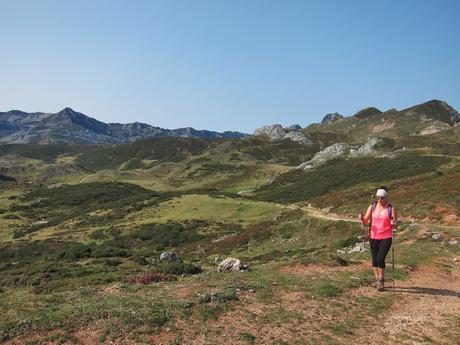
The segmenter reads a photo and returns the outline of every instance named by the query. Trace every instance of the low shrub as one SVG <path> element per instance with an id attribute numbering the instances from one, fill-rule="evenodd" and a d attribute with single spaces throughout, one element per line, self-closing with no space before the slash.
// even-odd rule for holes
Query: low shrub
<path id="1" fill-rule="evenodd" d="M 183 274 L 198 274 L 202 272 L 202 270 L 199 266 L 195 266 L 194 264 L 184 262 L 180 260 L 176 260 L 178 261 L 166 262 L 164 261 L 159 263 L 156 268 L 157 271 L 166 274 L 182 275 Z"/>
<path id="2" fill-rule="evenodd" d="M 66 260 L 75 261 L 76 261 L 82 258 L 89 257 L 91 253 L 91 248 L 81 243 L 76 243 L 62 252 L 60 253 L 59 258 Z"/>

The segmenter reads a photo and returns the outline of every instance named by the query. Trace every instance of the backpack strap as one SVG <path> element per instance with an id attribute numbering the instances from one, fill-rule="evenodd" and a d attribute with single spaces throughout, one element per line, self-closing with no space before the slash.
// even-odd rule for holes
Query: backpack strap
<path id="1" fill-rule="evenodd" d="M 371 211 L 369 225 L 369 239 L 370 237 L 372 222 L 373 211 L 375 210 L 377 203 L 375 202 L 374 201 L 371 205 Z"/>
<path id="2" fill-rule="evenodd" d="M 393 207 L 391 203 L 390 204 L 389 202 L 387 207 L 390 220 L 393 220 L 393 211 L 392 213 Z"/>

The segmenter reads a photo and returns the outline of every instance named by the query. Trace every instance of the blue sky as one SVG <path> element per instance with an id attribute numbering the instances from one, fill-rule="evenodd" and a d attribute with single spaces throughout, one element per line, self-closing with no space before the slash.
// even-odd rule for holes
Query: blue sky
<path id="1" fill-rule="evenodd" d="M 67 106 L 106 122 L 143 122 L 167 128 L 191 126 L 198 129 L 251 131 L 265 124 L 279 123 L 286 125 L 297 123 L 303 126 L 320 121 L 326 113 L 337 111 L 349 116 L 367 106 L 375 106 L 383 110 L 394 107 L 403 108 L 432 99 L 443 99 L 460 111 L 460 28 L 458 24 L 460 2 L 445 0 L 353 1 L 237 0 L 139 1 L 90 0 L 86 1 L 40 0 L 20 1 L 0 0 L 0 111 L 15 110 L 55 112 Z"/>

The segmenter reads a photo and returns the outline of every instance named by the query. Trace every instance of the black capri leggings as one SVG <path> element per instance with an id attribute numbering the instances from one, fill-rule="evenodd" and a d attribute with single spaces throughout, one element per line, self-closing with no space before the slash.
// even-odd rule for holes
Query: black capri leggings
<path id="1" fill-rule="evenodd" d="M 372 257 L 372 266 L 374 267 L 385 268 L 385 259 L 391 247 L 392 243 L 392 238 L 388 238 L 386 239 L 378 240 L 374 239 L 370 239 L 370 245 Z"/>

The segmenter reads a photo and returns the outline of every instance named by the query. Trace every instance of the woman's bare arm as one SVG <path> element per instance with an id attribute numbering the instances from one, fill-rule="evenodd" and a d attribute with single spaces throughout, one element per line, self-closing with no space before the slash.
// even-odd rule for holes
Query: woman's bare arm
<path id="1" fill-rule="evenodd" d="M 371 217 L 372 205 L 369 205 L 368 209 L 367 209 L 366 213 L 362 219 L 362 223 L 365 225 L 366 225 Z"/>

